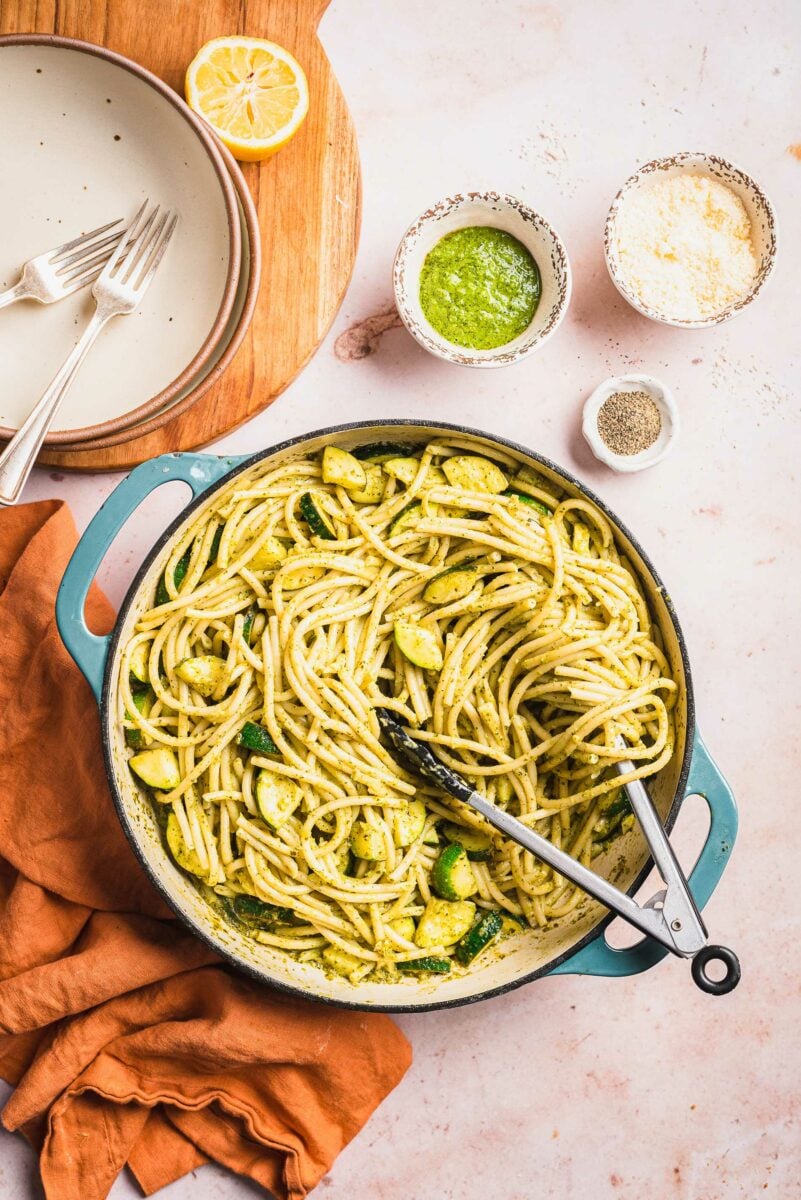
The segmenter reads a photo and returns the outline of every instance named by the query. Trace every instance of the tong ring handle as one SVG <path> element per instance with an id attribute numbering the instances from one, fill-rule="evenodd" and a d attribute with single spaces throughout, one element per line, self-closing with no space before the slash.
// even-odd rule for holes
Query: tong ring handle
<path id="1" fill-rule="evenodd" d="M 734 951 L 727 947 L 716 945 L 707 945 L 697 952 L 692 959 L 691 971 L 694 982 L 703 991 L 712 995 L 722 995 L 731 992 L 741 980 L 741 970 L 739 960 Z M 706 972 L 707 965 L 713 962 L 721 962 L 727 970 L 721 979 L 712 979 Z"/>

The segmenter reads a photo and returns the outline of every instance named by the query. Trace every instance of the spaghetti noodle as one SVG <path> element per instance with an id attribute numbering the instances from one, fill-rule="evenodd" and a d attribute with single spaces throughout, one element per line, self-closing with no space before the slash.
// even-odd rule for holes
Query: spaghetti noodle
<path id="1" fill-rule="evenodd" d="M 632 568 L 618 551 L 604 516 L 584 498 L 559 498 L 547 483 L 495 446 L 485 458 L 456 436 L 416 447 L 375 445 L 327 459 L 299 455 L 279 465 L 259 464 L 237 478 L 185 529 L 169 556 L 153 607 L 141 615 L 123 653 L 118 702 L 135 772 L 149 787 L 173 857 L 254 939 L 352 979 L 398 980 L 398 970 L 464 971 L 488 941 L 565 917 L 584 894 L 459 802 L 407 772 L 381 744 L 374 707 L 390 707 L 450 765 L 490 799 L 587 864 L 632 823 L 620 782 L 656 773 L 673 755 L 676 684 Z M 612 768 L 621 759 L 633 760 L 635 771 L 623 779 Z M 492 934 L 475 949 L 481 927 Z"/>

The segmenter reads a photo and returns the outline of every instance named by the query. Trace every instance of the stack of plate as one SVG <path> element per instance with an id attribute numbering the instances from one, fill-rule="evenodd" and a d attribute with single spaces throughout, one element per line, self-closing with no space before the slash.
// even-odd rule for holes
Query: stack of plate
<path id="1" fill-rule="evenodd" d="M 140 308 L 130 316 L 110 323 L 92 350 L 65 399 L 44 444 L 65 449 L 100 449 L 144 435 L 193 404 L 228 365 L 250 324 L 260 277 L 260 247 L 255 206 L 238 165 L 209 129 L 165 83 L 130 60 L 95 45 L 41 34 L 0 37 L 0 179 L 0 291 L 13 284 L 25 260 L 119 217 L 129 221 L 145 198 L 179 211 L 180 222 L 165 259 Z M 90 288 L 47 307 L 25 300 L 0 312 L 0 438 L 12 436 L 63 362 L 94 309 Z"/>

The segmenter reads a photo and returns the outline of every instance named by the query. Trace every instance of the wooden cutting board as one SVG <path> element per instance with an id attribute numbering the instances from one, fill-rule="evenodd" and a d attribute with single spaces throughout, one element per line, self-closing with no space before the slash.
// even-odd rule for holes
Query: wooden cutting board
<path id="1" fill-rule="evenodd" d="M 303 66 L 309 81 L 310 111 L 293 142 L 263 164 L 242 165 L 258 209 L 263 257 L 261 289 L 252 324 L 228 370 L 192 407 L 148 435 L 105 449 L 45 451 L 39 463 L 80 470 L 123 470 L 158 454 L 206 445 L 261 411 L 291 382 L 319 346 L 339 306 L 351 274 L 358 241 L 361 198 L 358 152 L 352 119 L 315 31 L 328 0 L 59 0 L 1 0 L 0 33 L 45 32 L 96 42 L 136 60 L 183 94 L 183 73 L 199 47 L 210 38 L 236 32 L 271 39 L 288 48 Z"/>

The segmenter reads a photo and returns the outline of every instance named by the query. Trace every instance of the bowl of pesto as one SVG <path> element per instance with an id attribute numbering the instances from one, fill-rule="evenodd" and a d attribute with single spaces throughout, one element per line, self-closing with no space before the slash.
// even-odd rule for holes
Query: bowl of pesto
<path id="1" fill-rule="evenodd" d="M 564 244 L 553 228 L 542 216 L 516 198 L 494 192 L 469 192 L 447 197 L 424 212 L 406 231 L 394 259 L 393 280 L 397 308 L 405 326 L 422 346 L 439 357 L 464 366 L 495 367 L 514 363 L 534 352 L 555 332 L 567 309 L 571 292 L 571 272 Z"/>

